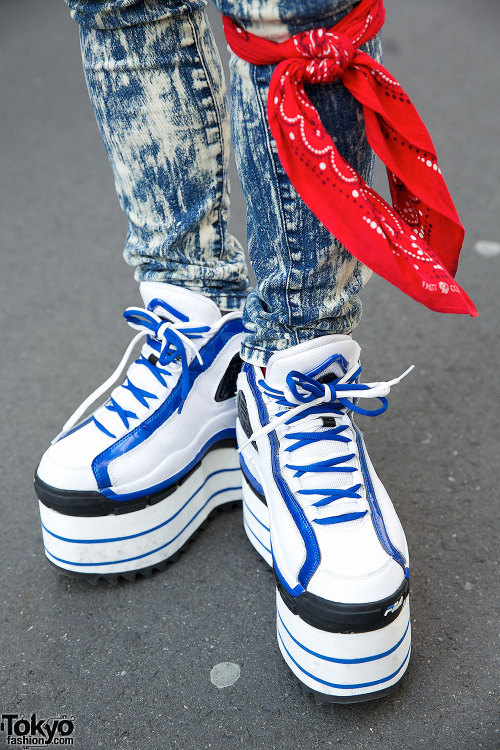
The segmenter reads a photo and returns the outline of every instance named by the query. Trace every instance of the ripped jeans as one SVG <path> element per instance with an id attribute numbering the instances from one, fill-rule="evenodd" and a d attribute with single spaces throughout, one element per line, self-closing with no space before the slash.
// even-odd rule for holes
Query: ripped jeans
<path id="1" fill-rule="evenodd" d="M 228 159 L 230 147 L 229 110 L 221 62 L 205 11 L 206 0 L 66 0 L 80 28 L 82 56 L 90 97 L 112 167 L 119 200 L 129 222 L 124 255 L 139 281 L 165 281 L 206 294 L 224 310 L 244 308 L 244 322 L 249 332 L 242 346 L 243 359 L 264 366 L 273 352 L 329 333 L 351 333 L 362 313 L 359 292 L 371 274 L 323 226 L 297 194 L 280 164 L 266 117 L 267 90 L 274 66 L 254 66 L 232 55 L 230 98 L 232 136 L 238 171 L 246 201 L 249 257 L 257 280 L 256 288 L 250 290 L 243 249 L 227 228 L 230 206 Z M 280 41 L 295 33 L 315 27 L 331 27 L 354 6 L 355 0 L 215 0 L 218 9 L 255 34 Z M 308 94 L 341 153 L 369 183 L 373 169 L 373 154 L 367 143 L 361 109 L 340 81 L 310 87 Z M 382 54 L 378 37 L 363 48 L 375 58 Z"/>

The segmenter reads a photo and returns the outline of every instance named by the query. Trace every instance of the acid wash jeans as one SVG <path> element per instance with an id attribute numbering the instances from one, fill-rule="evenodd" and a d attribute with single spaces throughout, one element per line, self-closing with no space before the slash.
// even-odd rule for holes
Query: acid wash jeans
<path id="1" fill-rule="evenodd" d="M 79 25 L 83 63 L 90 97 L 112 167 L 119 201 L 130 222 L 124 253 L 138 280 L 167 282 L 200 292 L 212 298 L 223 311 L 244 307 L 244 321 L 249 333 L 242 346 L 242 358 L 263 367 L 273 352 L 322 335 L 352 332 L 362 313 L 358 293 L 371 274 L 328 232 L 296 193 L 280 163 L 265 114 L 268 87 L 274 66 L 254 66 L 232 55 L 230 100 L 232 136 L 239 175 L 247 205 L 247 233 L 250 259 L 258 283 L 251 291 L 241 243 L 227 229 L 230 206 L 228 159 L 230 148 L 230 117 L 221 62 L 205 11 L 206 0 L 65 0 Z M 295 33 L 317 27 L 331 27 L 353 7 L 356 0 L 214 0 L 219 10 L 253 33 L 279 42 Z M 309 86 L 308 94 L 341 153 L 369 183 L 372 177 L 373 155 L 367 143 L 361 108 L 338 80 L 330 84 Z M 375 58 L 381 55 L 379 37 L 363 48 Z"/>

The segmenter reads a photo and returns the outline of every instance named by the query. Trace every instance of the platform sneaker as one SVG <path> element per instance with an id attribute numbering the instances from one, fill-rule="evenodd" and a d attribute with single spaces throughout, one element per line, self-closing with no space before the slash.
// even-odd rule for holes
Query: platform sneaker
<path id="1" fill-rule="evenodd" d="M 237 432 L 243 476 L 243 508 L 246 533 L 253 546 L 275 570 L 278 644 L 284 659 L 307 693 L 311 691 L 319 702 L 350 703 L 386 696 L 396 688 L 407 668 L 410 656 L 409 559 L 405 534 L 388 495 L 373 469 L 360 431 L 353 419 L 355 413 L 368 413 L 358 405 L 362 398 L 380 398 L 380 407 L 370 412 L 373 417 L 386 410 L 388 390 L 404 376 L 388 382 L 360 384 L 359 345 L 346 335 L 330 335 L 273 354 L 265 370 L 245 363 L 238 380 L 238 411 Z"/>

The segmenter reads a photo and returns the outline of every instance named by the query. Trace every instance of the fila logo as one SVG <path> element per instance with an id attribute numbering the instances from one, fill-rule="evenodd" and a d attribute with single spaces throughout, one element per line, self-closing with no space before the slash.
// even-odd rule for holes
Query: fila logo
<path id="1" fill-rule="evenodd" d="M 403 603 L 404 597 L 405 596 L 401 596 L 397 601 L 389 606 L 384 613 L 384 617 L 400 608 Z"/>

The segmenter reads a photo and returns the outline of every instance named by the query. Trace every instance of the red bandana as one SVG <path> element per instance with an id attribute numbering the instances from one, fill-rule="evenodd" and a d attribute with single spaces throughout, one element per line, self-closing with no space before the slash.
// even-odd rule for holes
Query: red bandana
<path id="1" fill-rule="evenodd" d="M 453 279 L 464 236 L 464 231 L 438 165 L 434 147 L 426 128 L 405 92 L 384 67 L 358 48 L 377 34 L 385 20 L 384 0 L 363 0 L 332 29 L 321 28 L 299 33 L 280 44 L 248 33 L 228 17 L 224 17 L 224 30 L 229 46 L 238 57 L 257 65 L 278 63 L 272 75 L 268 95 L 267 112 L 271 131 L 277 144 L 279 158 L 294 187 L 315 215 L 360 261 L 419 302 L 438 312 L 477 314 L 474 304 Z M 341 156 L 305 92 L 304 83 L 328 83 L 338 78 L 363 106 L 368 141 L 387 167 L 393 208 L 379 196 Z"/>

